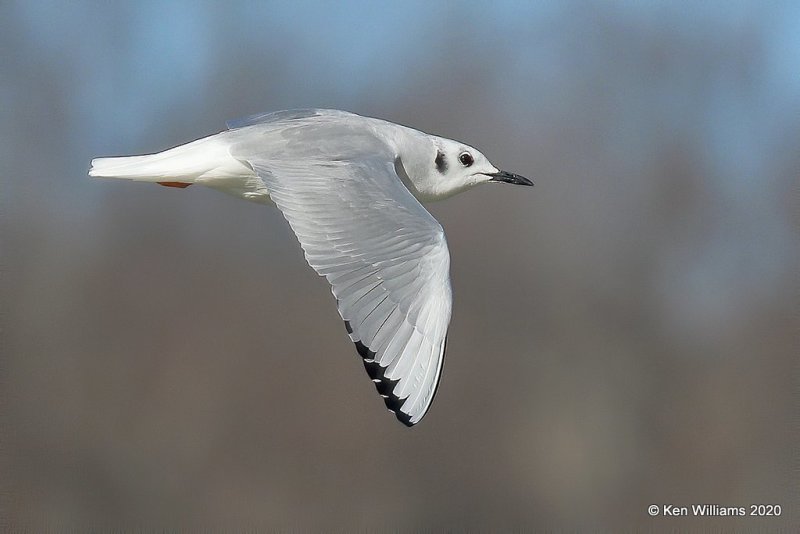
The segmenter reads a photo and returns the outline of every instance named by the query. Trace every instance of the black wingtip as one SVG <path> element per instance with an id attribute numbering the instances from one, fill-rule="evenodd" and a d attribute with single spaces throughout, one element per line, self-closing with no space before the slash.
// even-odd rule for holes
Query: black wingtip
<path id="1" fill-rule="evenodd" d="M 374 358 L 375 354 L 367 347 L 359 341 L 354 342 L 354 343 L 359 354 L 362 358 L 366 359 L 370 359 Z"/>
<path id="2" fill-rule="evenodd" d="M 400 411 L 393 412 L 397 419 L 407 427 L 412 428 L 416 423 L 411 422 L 411 417 L 408 415 Z"/>
<path id="3" fill-rule="evenodd" d="M 354 344 L 358 353 L 362 358 L 365 370 L 370 378 L 374 383 L 377 390 L 383 399 L 388 410 L 392 412 L 401 423 L 408 427 L 412 427 L 416 424 L 411 421 L 411 416 L 401 411 L 401 409 L 406 400 L 398 397 L 393 392 L 399 381 L 387 378 L 385 374 L 385 368 L 381 367 L 379 363 L 375 362 L 374 358 L 376 354 L 360 341 L 355 341 Z M 349 334 L 353 332 L 348 321 L 344 321 Z"/>

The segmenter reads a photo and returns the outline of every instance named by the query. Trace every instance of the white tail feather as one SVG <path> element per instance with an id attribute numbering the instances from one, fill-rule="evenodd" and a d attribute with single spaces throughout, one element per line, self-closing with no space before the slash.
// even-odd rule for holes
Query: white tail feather
<path id="1" fill-rule="evenodd" d="M 229 146 L 224 133 L 208 137 L 155 154 L 135 156 L 98 158 L 92 160 L 89 176 L 100 178 L 124 179 L 156 183 L 202 184 L 238 197 L 262 203 L 269 202 L 268 192 L 263 182 L 248 164 L 233 157 L 229 151 Z"/>
<path id="2" fill-rule="evenodd" d="M 252 174 L 252 169 L 230 155 L 227 144 L 217 136 L 211 136 L 155 154 L 137 156 L 98 158 L 92 160 L 89 176 L 101 178 L 116 178 L 150 182 L 169 181 L 179 181 L 188 183 L 247 175 Z"/>

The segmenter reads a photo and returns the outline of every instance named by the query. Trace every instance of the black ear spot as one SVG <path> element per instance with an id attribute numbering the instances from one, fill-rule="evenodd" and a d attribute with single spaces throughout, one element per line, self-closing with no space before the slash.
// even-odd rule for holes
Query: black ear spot
<path id="1" fill-rule="evenodd" d="M 435 159 L 435 163 L 438 171 L 442 174 L 446 172 L 448 167 L 447 162 L 445 158 L 445 154 L 440 150 L 438 150 L 437 155 Z"/>

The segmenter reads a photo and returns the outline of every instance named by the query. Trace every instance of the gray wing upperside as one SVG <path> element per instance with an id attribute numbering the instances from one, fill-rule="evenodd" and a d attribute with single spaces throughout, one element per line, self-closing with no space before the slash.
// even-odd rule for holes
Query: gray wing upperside
<path id="1" fill-rule="evenodd" d="M 344 116 L 355 115 L 350 113 L 336 110 L 309 108 L 305 109 L 297 109 L 269 112 L 256 114 L 237 119 L 230 120 L 226 122 L 226 126 L 230 130 L 261 124 L 263 124 L 325 116 Z"/>

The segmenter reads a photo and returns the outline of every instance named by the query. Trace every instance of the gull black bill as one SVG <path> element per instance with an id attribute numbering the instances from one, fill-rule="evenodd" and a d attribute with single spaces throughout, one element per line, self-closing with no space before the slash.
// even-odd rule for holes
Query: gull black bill
<path id="1" fill-rule="evenodd" d="M 518 185 L 533 186 L 534 184 L 531 180 L 520 175 L 519 175 L 505 171 L 499 171 L 495 173 L 489 174 L 487 175 L 491 177 L 491 182 L 499 182 L 513 184 Z"/>

